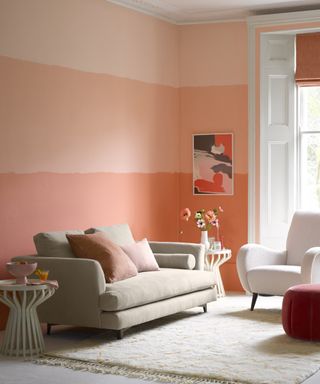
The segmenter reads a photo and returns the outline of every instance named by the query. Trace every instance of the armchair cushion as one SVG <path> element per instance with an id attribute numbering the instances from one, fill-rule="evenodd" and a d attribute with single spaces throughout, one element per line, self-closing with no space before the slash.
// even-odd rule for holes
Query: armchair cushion
<path id="1" fill-rule="evenodd" d="M 115 311 L 135 307 L 181 295 L 210 288 L 215 284 L 214 276 L 214 272 L 170 269 L 161 269 L 160 271 L 144 272 L 140 273 L 136 276 L 129 279 L 117 282 L 113 284 L 106 284 L 106 292 L 100 295 L 100 308 L 105 311 Z"/>
<path id="2" fill-rule="evenodd" d="M 237 268 L 239 276 L 240 281 L 244 289 L 249 292 L 253 292 L 250 287 L 248 280 L 248 272 L 253 268 L 261 266 L 272 265 L 282 265 L 286 264 L 286 251 L 277 251 L 261 245 L 257 244 L 246 244 L 240 248 L 237 257 Z"/>
<path id="3" fill-rule="evenodd" d="M 255 267 L 251 269 L 247 272 L 247 277 L 251 292 L 262 294 L 279 295 L 284 295 L 288 288 L 295 285 L 301 284 L 301 266 L 283 265 L 262 265 L 264 266 Z"/>
<path id="4" fill-rule="evenodd" d="M 129 278 L 133 276 L 137 275 L 137 268 L 128 256 L 123 251 L 119 246 L 110 241 L 104 233 L 99 232 L 94 234 L 74 235 L 67 235 L 67 238 L 75 255 L 80 258 L 93 259 L 100 263 L 104 273 L 107 282 L 112 283 Z"/>
<path id="5" fill-rule="evenodd" d="M 73 253 L 66 237 L 66 234 L 84 234 L 84 232 L 80 230 L 66 230 L 68 231 L 44 232 L 36 234 L 33 238 L 35 246 L 39 255 L 46 257 L 54 257 L 73 258 L 75 257 Z"/>

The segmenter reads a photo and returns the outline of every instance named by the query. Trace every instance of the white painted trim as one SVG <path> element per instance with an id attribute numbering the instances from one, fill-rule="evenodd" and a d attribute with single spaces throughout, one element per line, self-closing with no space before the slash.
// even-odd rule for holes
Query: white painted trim
<path id="1" fill-rule="evenodd" d="M 256 240 L 255 222 L 256 212 L 256 199 L 255 174 L 256 170 L 255 161 L 256 160 L 255 147 L 256 134 L 255 133 L 255 111 L 256 107 L 255 88 L 255 77 L 256 73 L 255 66 L 256 65 L 255 58 L 256 51 L 255 46 L 255 29 L 250 23 L 248 26 L 248 95 L 248 125 L 248 151 L 249 149 L 248 158 L 248 242 L 255 242 Z"/>
<path id="2" fill-rule="evenodd" d="M 150 11 L 138 6 L 133 5 L 124 3 L 120 0 L 105 0 L 116 5 L 147 15 L 168 23 L 175 25 L 183 25 L 206 24 L 226 23 L 237 22 L 246 22 L 246 16 L 232 18 L 222 19 L 195 20 L 194 21 L 190 20 L 183 20 L 179 21 L 175 19 L 168 17 L 163 16 L 155 12 Z"/>
<path id="3" fill-rule="evenodd" d="M 257 234 L 255 229 L 256 213 L 255 207 L 256 203 L 256 190 L 255 186 L 256 178 L 255 172 L 256 172 L 255 162 L 256 158 L 255 147 L 255 129 L 256 107 L 256 98 L 255 91 L 256 83 L 255 79 L 256 73 L 255 69 L 256 61 L 256 54 L 255 50 L 256 42 L 256 29 L 267 26 L 284 26 L 299 23 L 307 23 L 320 22 L 320 10 L 308 11 L 275 14 L 256 16 L 247 17 L 248 33 L 248 120 L 248 132 L 249 136 L 248 141 L 248 224 L 248 241 L 253 242 L 257 240 Z M 304 31 L 310 31 L 310 28 L 306 29 L 295 29 L 293 30 L 281 31 L 281 33 L 296 33 Z"/>
<path id="4" fill-rule="evenodd" d="M 247 19 L 248 24 L 251 26 L 260 28 L 264 26 L 278 26 L 299 23 L 303 22 L 304 23 L 320 22 L 320 10 L 318 9 L 316 10 L 281 13 L 276 13 L 272 14 L 255 16 L 249 16 Z"/>
<path id="5" fill-rule="evenodd" d="M 141 13 L 155 18 L 166 22 L 172 24 L 177 24 L 175 20 L 173 19 L 168 18 L 155 13 L 147 10 L 141 7 L 136 6 L 128 4 L 126 3 L 125 5 L 122 1 L 114 0 L 106 0 L 107 2 L 112 3 L 121 7 L 129 9 L 133 11 Z"/>

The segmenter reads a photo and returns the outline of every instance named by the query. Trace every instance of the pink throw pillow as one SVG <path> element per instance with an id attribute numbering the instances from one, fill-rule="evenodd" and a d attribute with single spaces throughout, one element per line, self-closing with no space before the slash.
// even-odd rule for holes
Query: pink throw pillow
<path id="1" fill-rule="evenodd" d="M 135 265 L 139 273 L 140 272 L 151 271 L 155 271 L 159 270 L 159 266 L 146 238 L 142 240 L 125 246 L 121 246 L 122 250 L 126 253 Z"/>

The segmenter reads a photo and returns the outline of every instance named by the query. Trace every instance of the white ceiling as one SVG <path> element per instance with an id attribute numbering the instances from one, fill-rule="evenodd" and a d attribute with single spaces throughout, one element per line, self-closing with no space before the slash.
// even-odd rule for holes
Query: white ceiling
<path id="1" fill-rule="evenodd" d="M 159 17 L 178 24 L 198 22 L 238 19 L 243 19 L 248 16 L 253 15 L 269 13 L 310 10 L 308 9 L 320 9 L 320 0 L 225 0 L 108 0 L 114 3 L 121 5 Z"/>

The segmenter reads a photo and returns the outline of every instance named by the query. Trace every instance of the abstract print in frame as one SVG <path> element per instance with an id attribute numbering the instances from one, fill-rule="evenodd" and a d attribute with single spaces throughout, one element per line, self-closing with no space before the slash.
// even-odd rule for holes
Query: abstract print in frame
<path id="1" fill-rule="evenodd" d="M 233 133 L 215 133 L 213 134 L 193 134 L 193 187 L 194 195 L 233 195 L 233 184 L 234 180 L 233 169 Z"/>

